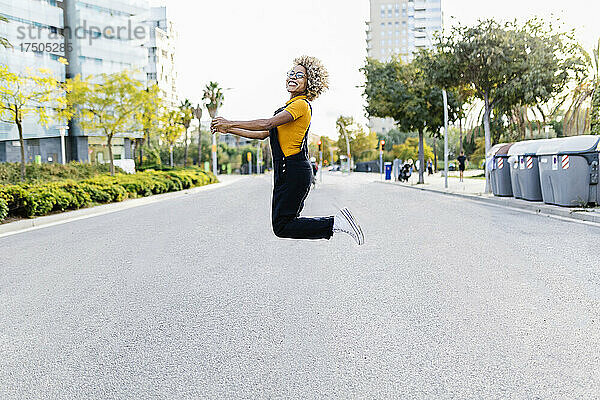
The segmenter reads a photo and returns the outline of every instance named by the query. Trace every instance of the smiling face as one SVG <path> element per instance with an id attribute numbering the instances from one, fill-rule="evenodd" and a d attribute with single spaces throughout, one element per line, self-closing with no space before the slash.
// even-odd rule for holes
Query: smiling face
<path id="1" fill-rule="evenodd" d="M 307 71 L 303 66 L 297 65 L 290 71 L 293 71 L 293 77 L 288 76 L 286 80 L 286 86 L 287 90 L 293 97 L 301 95 L 305 93 L 307 88 L 307 76 L 306 78 Z M 297 78 L 296 75 L 300 71 L 304 76 L 300 78 Z"/>

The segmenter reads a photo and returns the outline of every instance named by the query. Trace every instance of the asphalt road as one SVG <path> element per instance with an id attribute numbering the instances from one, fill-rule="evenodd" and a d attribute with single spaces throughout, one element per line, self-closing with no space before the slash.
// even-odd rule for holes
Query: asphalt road
<path id="1" fill-rule="evenodd" d="M 485 205 L 462 199 L 371 182 L 375 176 L 355 175 L 351 177 L 331 176 L 309 196 L 304 215 L 334 214 L 336 206 L 350 206 L 366 233 L 366 244 L 358 248 L 347 236 L 335 236 L 329 241 L 295 241 L 275 238 L 270 227 L 270 177 L 247 178 L 222 188 L 74 222 L 0 238 L 0 399 L 10 399 L 375 398 L 447 399 L 453 398 L 592 399 L 600 396 L 600 228 Z"/>

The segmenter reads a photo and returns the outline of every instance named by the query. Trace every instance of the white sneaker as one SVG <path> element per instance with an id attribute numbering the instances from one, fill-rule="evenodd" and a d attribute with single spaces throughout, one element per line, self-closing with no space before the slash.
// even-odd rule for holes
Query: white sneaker
<path id="1" fill-rule="evenodd" d="M 341 232 L 345 233 L 349 235 L 356 241 L 358 245 L 364 244 L 364 235 L 360 226 L 348 208 L 344 207 L 334 216 L 334 232 Z"/>

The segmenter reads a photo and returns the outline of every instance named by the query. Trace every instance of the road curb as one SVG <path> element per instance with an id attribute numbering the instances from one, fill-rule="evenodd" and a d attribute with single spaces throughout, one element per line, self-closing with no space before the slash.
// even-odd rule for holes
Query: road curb
<path id="1" fill-rule="evenodd" d="M 245 178 L 241 176 L 228 177 L 225 181 L 175 192 L 164 193 L 146 197 L 126 200 L 121 202 L 105 204 L 93 207 L 64 212 L 62 213 L 21 220 L 0 225 L 0 238 L 24 232 L 98 216 L 119 211 L 181 197 L 206 191 L 222 188 Z"/>
<path id="2" fill-rule="evenodd" d="M 537 202 L 531 202 L 510 197 L 485 197 L 482 195 L 459 193 L 420 186 L 412 186 L 389 182 L 375 181 L 373 182 L 422 191 L 425 191 L 467 199 L 487 204 L 491 204 L 508 208 L 522 210 L 537 214 L 573 220 L 573 222 L 586 222 L 600 225 L 600 214 L 596 213 L 592 213 L 585 209 L 579 208 L 569 209 Z"/>

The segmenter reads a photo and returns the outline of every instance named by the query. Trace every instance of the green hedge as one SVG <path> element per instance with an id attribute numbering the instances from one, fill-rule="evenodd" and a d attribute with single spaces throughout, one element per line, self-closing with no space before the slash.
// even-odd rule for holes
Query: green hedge
<path id="1" fill-rule="evenodd" d="M 6 200 L 2 198 L 0 198 L 0 221 L 4 220 L 8 215 L 9 208 Z"/>
<path id="2" fill-rule="evenodd" d="M 150 170 L 131 175 L 119 174 L 112 176 L 106 175 L 98 176 L 80 181 L 68 180 L 38 184 L 24 184 L 0 186 L 0 222 L 8 216 L 31 217 L 45 215 L 51 212 L 82 208 L 87 207 L 95 203 L 103 203 L 118 202 L 128 198 L 134 198 L 175 191 L 201 186 L 217 182 L 216 178 L 212 173 L 208 173 L 198 169 L 187 169 L 185 170 L 174 170 L 166 172 Z"/>
<path id="3" fill-rule="evenodd" d="M 109 173 L 110 164 L 96 164 L 72 162 L 65 165 L 46 163 L 38 164 L 32 163 L 26 164 L 26 183 L 30 184 L 53 181 L 62 181 L 66 179 L 82 180 Z M 0 185 L 20 184 L 21 163 L 0 163 Z M 115 167 L 116 172 L 123 173 L 120 168 Z"/>

